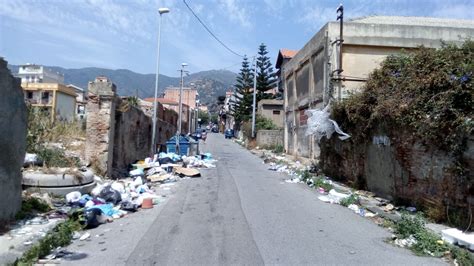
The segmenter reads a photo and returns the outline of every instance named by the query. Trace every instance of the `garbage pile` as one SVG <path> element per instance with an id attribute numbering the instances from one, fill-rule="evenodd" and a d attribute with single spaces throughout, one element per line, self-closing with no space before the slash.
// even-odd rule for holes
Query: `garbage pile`
<path id="1" fill-rule="evenodd" d="M 174 153 L 160 153 L 151 158 L 146 158 L 131 165 L 133 169 L 129 171 L 129 177 L 114 181 L 103 182 L 99 181 L 95 188 L 93 188 L 90 194 L 83 194 L 77 190 L 66 194 L 65 199 L 69 207 L 73 209 L 71 214 L 81 217 L 80 222 L 84 224 L 85 228 L 94 228 L 103 223 L 109 222 L 122 217 L 131 212 L 135 212 L 140 208 L 144 209 L 151 208 L 155 205 L 165 200 L 164 196 L 157 195 L 153 187 L 155 183 L 159 183 L 165 188 L 169 187 L 169 183 L 175 182 L 180 178 L 186 178 L 199 177 L 200 175 L 198 168 L 214 168 L 216 160 L 212 158 L 210 153 L 193 156 L 180 156 Z"/>

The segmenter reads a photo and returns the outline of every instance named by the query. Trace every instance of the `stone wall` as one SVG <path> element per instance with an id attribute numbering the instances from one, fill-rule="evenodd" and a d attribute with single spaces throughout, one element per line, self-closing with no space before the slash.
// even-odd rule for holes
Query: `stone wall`
<path id="1" fill-rule="evenodd" d="M 342 141 L 334 137 L 329 140 L 323 139 L 321 145 L 320 165 L 325 174 L 341 181 L 351 183 L 355 186 L 373 191 L 380 196 L 395 200 L 401 204 L 407 204 L 414 205 L 428 212 L 437 212 L 438 219 L 446 221 L 446 212 L 452 218 L 461 212 L 464 219 L 469 219 L 466 215 L 474 210 L 474 188 L 471 175 L 474 168 L 474 142 L 472 138 L 468 143 L 468 149 L 464 152 L 462 160 L 465 173 L 464 176 L 459 174 L 457 165 L 451 153 L 423 145 L 421 141 L 412 137 L 409 133 L 399 132 L 395 136 L 388 136 L 384 134 L 373 135 L 370 142 L 360 144 L 349 141 Z"/>
<path id="2" fill-rule="evenodd" d="M 264 148 L 273 148 L 278 145 L 284 146 L 283 145 L 283 130 L 258 130 L 257 133 L 257 146 Z"/>
<path id="3" fill-rule="evenodd" d="M 107 80 L 96 79 L 96 81 L 89 83 L 89 99 L 87 104 L 88 114 L 87 118 L 86 145 L 86 160 L 90 162 L 97 174 L 115 178 L 125 177 L 128 172 L 128 166 L 136 161 L 151 156 L 151 149 L 152 123 L 151 112 L 147 106 L 143 106 L 137 107 L 129 105 L 126 99 L 122 99 L 115 94 L 115 85 Z M 167 110 L 159 103 L 158 108 L 156 135 L 156 143 L 163 145 L 176 131 L 176 119 L 177 115 L 174 111 Z M 166 121 L 174 121 L 174 123 L 170 123 Z"/>
<path id="4" fill-rule="evenodd" d="M 23 92 L 20 84 L 20 80 L 13 77 L 7 67 L 7 62 L 0 57 L 0 91 L 4 94 L 0 98 L 0 193 L 1 197 L 0 204 L 0 227 L 6 224 L 9 220 L 13 218 L 21 206 L 21 180 L 22 178 L 21 169 L 24 159 L 26 147 L 27 123 L 27 109 L 24 100 Z"/>

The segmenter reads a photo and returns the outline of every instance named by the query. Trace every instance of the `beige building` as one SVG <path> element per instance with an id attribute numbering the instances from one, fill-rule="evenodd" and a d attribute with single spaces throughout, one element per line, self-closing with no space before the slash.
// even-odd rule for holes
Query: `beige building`
<path id="1" fill-rule="evenodd" d="M 269 119 L 279 128 L 283 128 L 284 124 L 284 113 L 283 100 L 269 99 L 263 99 L 258 102 L 258 109 L 257 113 L 260 115 Z"/>
<path id="2" fill-rule="evenodd" d="M 357 91 L 364 83 L 369 75 L 387 55 L 399 53 L 403 50 L 415 49 L 421 45 L 434 48 L 440 47 L 443 41 L 460 44 L 463 40 L 474 36 L 474 20 L 458 20 L 418 17 L 405 17 L 371 16 L 344 22 L 342 46 L 338 44 L 340 28 L 339 22 L 330 22 L 323 26 L 290 60 L 279 66 L 281 73 L 280 81 L 284 89 L 284 102 L 285 118 L 284 127 L 285 149 L 287 153 L 298 156 L 313 158 L 319 158 L 319 146 L 313 137 L 305 136 L 307 118 L 304 114 L 305 110 L 324 107 L 331 101 L 338 101 Z"/>
<path id="3" fill-rule="evenodd" d="M 74 89 L 68 87 L 62 84 L 56 83 L 22 83 L 22 87 L 24 91 L 25 100 L 33 106 L 45 108 L 49 111 L 52 120 L 69 121 L 75 120 L 76 100 L 77 95 Z"/>
<path id="4" fill-rule="evenodd" d="M 196 89 L 193 89 L 188 87 L 184 87 L 182 91 L 183 92 L 182 99 L 182 103 L 185 104 L 191 108 L 194 109 L 196 108 L 196 101 L 198 94 Z M 164 97 L 166 99 L 174 101 L 179 103 L 179 99 L 180 89 L 179 87 L 170 87 L 165 90 Z"/>

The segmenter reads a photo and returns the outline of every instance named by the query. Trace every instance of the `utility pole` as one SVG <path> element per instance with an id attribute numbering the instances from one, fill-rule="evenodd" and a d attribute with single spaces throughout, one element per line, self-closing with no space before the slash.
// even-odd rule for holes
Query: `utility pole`
<path id="1" fill-rule="evenodd" d="M 253 101 L 252 120 L 252 138 L 256 138 L 255 137 L 256 116 L 255 111 L 256 113 L 256 82 L 257 66 L 256 57 L 255 55 L 253 62 L 254 60 L 254 77 L 253 96 Z"/>
<path id="2" fill-rule="evenodd" d="M 180 152 L 179 147 L 180 138 L 182 131 L 181 133 L 182 119 L 182 96 L 184 80 L 183 79 L 183 75 L 186 71 L 184 69 L 185 66 L 187 66 L 187 63 L 182 63 L 181 66 L 180 72 L 180 81 L 179 100 L 179 107 L 178 122 L 178 126 L 176 140 L 177 154 L 181 153 Z"/>

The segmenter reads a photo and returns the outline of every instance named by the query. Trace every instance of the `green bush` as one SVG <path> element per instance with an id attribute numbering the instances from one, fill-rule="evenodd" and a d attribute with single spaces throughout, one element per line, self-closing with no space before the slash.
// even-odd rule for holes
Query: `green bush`
<path id="1" fill-rule="evenodd" d="M 473 105 L 474 41 L 468 40 L 460 47 L 453 45 L 446 45 L 440 49 L 430 49 L 421 47 L 413 52 L 389 56 L 382 62 L 381 67 L 370 74 L 369 78 L 362 91 L 333 106 L 332 113 L 333 118 L 346 130 L 353 136 L 354 141 L 365 142 L 375 130 L 385 129 L 399 131 L 400 129 L 409 130 L 416 137 L 439 148 L 460 155 L 466 148 L 467 138 L 473 133 L 474 123 L 472 112 Z"/>
<path id="2" fill-rule="evenodd" d="M 282 153 L 284 152 L 284 148 L 283 145 L 277 145 L 273 148 L 273 152 L 279 154 L 277 153 Z"/>
<path id="3" fill-rule="evenodd" d="M 418 232 L 425 230 L 425 223 L 424 219 L 420 216 L 411 216 L 406 214 L 402 214 L 401 220 L 396 224 L 395 229 L 396 234 L 397 234 L 402 238 L 406 238 L 410 236 L 410 235 L 414 235 Z"/>

